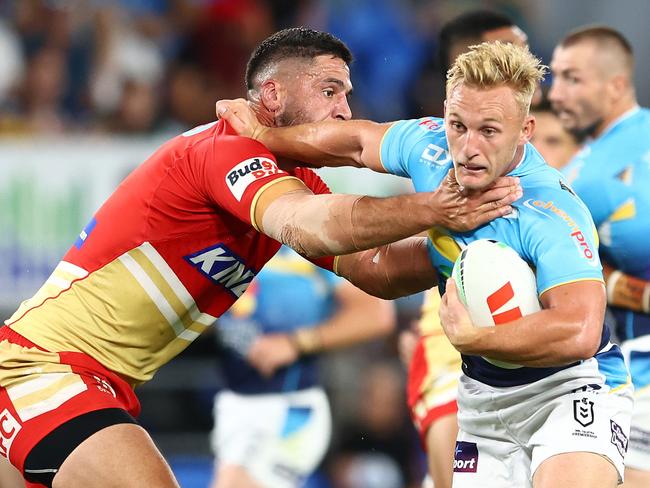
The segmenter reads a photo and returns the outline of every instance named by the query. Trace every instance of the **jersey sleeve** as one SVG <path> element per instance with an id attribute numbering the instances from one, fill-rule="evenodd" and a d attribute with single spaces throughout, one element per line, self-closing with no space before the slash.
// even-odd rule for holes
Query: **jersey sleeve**
<path id="1" fill-rule="evenodd" d="M 204 141 L 197 150 L 195 156 L 196 162 L 200 167 L 199 176 L 199 184 L 211 202 L 227 211 L 243 221 L 251 224 L 252 218 L 251 214 L 257 196 L 270 185 L 293 176 L 279 168 L 275 158 L 264 145 L 254 140 L 237 136 L 225 136 L 221 135 Z"/>
<path id="2" fill-rule="evenodd" d="M 521 232 L 526 258 L 534 264 L 537 282 L 537 288 L 540 295 L 550 289 L 560 285 L 586 280 L 602 281 L 602 268 L 598 254 L 598 240 L 596 228 L 586 207 L 569 190 L 559 190 L 550 194 L 529 194 L 524 196 L 525 221 L 520 213 Z"/>
<path id="3" fill-rule="evenodd" d="M 297 167 L 293 172 L 294 176 L 295 176 L 304 182 L 307 187 L 311 189 L 314 194 L 329 194 L 332 192 L 327 185 L 320 177 L 316 172 L 308 168 L 301 167 Z"/>
<path id="4" fill-rule="evenodd" d="M 381 162 L 387 172 L 398 176 L 411 177 L 415 171 L 413 165 L 424 163 L 446 164 L 448 160 L 448 154 L 443 119 L 427 117 L 419 119 L 397 121 L 387 130 L 381 142 L 380 152 Z"/>

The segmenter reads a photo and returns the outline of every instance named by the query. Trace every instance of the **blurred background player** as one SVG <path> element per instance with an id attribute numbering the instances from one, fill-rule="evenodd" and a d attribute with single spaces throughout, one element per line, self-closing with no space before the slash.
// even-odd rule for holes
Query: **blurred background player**
<path id="1" fill-rule="evenodd" d="M 541 102 L 531 108 L 531 114 L 536 118 L 536 125 L 531 142 L 549 165 L 557 169 L 563 168 L 580 149 L 580 142 L 575 134 L 565 129 L 556 113 L 554 112 L 550 103 L 547 98 L 543 96 Z"/>
<path id="2" fill-rule="evenodd" d="M 331 418 L 327 397 L 319 383 L 318 354 L 386 336 L 395 328 L 395 318 L 392 303 L 368 295 L 341 278 L 312 264 L 287 247 L 283 247 L 256 277 L 246 292 L 217 323 L 222 351 L 220 361 L 227 387 L 215 397 L 213 445 L 217 458 L 214 488 L 297 488 L 320 463 L 329 445 L 331 434 Z"/>
<path id="3" fill-rule="evenodd" d="M 589 208 L 598 228 L 602 259 L 610 268 L 605 271 L 609 309 L 616 320 L 616 332 L 628 360 L 635 391 L 635 406 L 627 456 L 625 486 L 637 488 L 650 486 L 650 286 L 650 248 L 647 242 L 650 228 L 650 111 L 637 105 L 634 83 L 634 58 L 630 42 L 618 31 L 606 26 L 587 26 L 568 33 L 556 47 L 551 63 L 553 82 L 549 97 L 565 128 L 580 136 L 588 137 L 585 147 L 563 170 L 573 188 Z"/>

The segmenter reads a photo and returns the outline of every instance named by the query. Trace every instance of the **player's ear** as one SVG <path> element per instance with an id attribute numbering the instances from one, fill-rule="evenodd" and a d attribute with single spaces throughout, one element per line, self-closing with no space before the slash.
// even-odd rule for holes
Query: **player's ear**
<path id="1" fill-rule="evenodd" d="M 610 95 L 612 99 L 617 101 L 621 98 L 628 92 L 630 84 L 629 79 L 625 76 L 621 74 L 612 77 L 607 83 L 607 90 Z"/>
<path id="2" fill-rule="evenodd" d="M 523 145 L 531 141 L 536 125 L 536 121 L 535 117 L 529 114 L 524 120 L 520 136 L 519 145 Z"/>
<path id="3" fill-rule="evenodd" d="M 281 107 L 283 103 L 283 92 L 281 84 L 276 80 L 268 79 L 263 82 L 259 89 L 260 97 L 260 101 L 266 109 L 272 112 L 277 112 Z"/>

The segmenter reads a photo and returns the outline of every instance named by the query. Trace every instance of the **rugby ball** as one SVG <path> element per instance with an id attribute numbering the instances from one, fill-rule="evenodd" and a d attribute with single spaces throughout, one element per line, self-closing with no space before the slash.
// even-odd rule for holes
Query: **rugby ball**
<path id="1" fill-rule="evenodd" d="M 465 306 L 474 325 L 481 327 L 497 326 L 541 310 L 537 292 L 536 279 L 533 271 L 517 252 L 505 244 L 494 240 L 482 239 L 472 242 L 463 249 L 452 270 L 452 277 L 456 284 L 460 300 Z M 484 358 L 496 366 L 507 368 L 516 368 L 521 366 L 501 361 Z"/>

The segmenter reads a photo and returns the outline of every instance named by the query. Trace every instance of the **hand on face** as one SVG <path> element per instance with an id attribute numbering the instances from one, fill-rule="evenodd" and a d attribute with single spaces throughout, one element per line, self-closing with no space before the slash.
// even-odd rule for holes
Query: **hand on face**
<path id="1" fill-rule="evenodd" d="M 439 313 L 441 324 L 452 345 L 459 351 L 464 352 L 467 346 L 473 344 L 479 336 L 481 329 L 473 325 L 466 309 L 460 300 L 458 296 L 456 285 L 454 279 L 448 279 L 446 283 L 446 291 L 442 298 Z"/>
<path id="2" fill-rule="evenodd" d="M 249 137 L 253 139 L 258 139 L 268 128 L 260 123 L 255 112 L 248 101 L 244 99 L 236 99 L 232 100 L 220 100 L 216 102 L 216 113 L 217 117 L 227 121 L 238 134 L 245 137 Z"/>
<path id="3" fill-rule="evenodd" d="M 447 176 L 433 194 L 436 201 L 435 207 L 440 214 L 441 219 L 440 226 L 454 231 L 463 232 L 474 229 L 496 218 L 509 214 L 512 210 L 511 204 L 523 195 L 519 182 L 519 178 L 513 177 L 499 177 L 483 190 L 467 190 L 462 188 L 456 180 L 454 170 L 450 169 Z"/>

